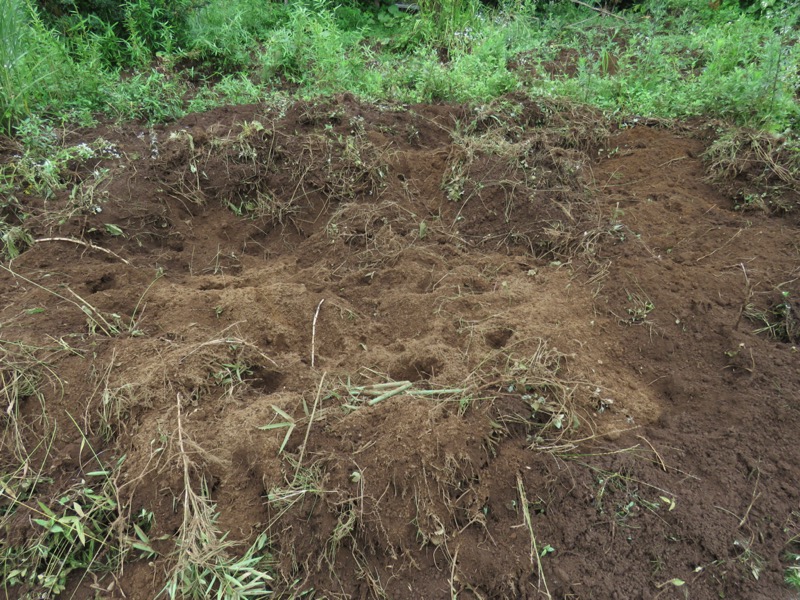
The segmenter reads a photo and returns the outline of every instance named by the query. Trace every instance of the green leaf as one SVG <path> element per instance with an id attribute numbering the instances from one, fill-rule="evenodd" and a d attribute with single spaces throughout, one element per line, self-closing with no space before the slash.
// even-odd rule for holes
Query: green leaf
<path id="1" fill-rule="evenodd" d="M 116 225 L 112 224 L 105 224 L 105 228 L 106 232 L 112 236 L 117 237 L 124 236 L 124 233 L 122 229 Z"/>
<path id="2" fill-rule="evenodd" d="M 142 553 L 148 557 L 154 557 L 159 554 L 149 545 L 144 543 L 138 542 L 131 543 L 131 547 L 137 550 Z"/>
<path id="3" fill-rule="evenodd" d="M 82 546 L 86 546 L 86 538 L 84 530 L 83 524 L 78 521 L 75 525 L 75 529 L 76 531 Z"/>
<path id="4" fill-rule="evenodd" d="M 102 471 L 94 471 L 86 473 L 87 476 L 92 477 L 101 477 L 108 476 L 110 475 L 110 471 L 104 470 Z M 87 490 L 90 492 L 93 490 Z"/>

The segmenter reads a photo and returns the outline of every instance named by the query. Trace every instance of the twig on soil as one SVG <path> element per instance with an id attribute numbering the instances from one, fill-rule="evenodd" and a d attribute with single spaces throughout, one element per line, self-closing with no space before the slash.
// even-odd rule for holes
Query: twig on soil
<path id="1" fill-rule="evenodd" d="M 582 6 L 606 16 L 609 16 L 622 21 L 627 22 L 623 17 L 614 14 L 606 10 L 599 7 L 595 7 L 580 0 L 571 0 L 574 4 Z"/>
<path id="2" fill-rule="evenodd" d="M 0 268 L 6 271 L 15 278 L 19 278 L 28 283 L 60 299 L 70 303 L 76 307 L 84 314 L 93 319 L 93 313 L 97 315 L 109 329 L 104 328 L 95 318 L 94 321 L 104 334 L 111 337 L 113 328 L 97 309 L 89 304 L 67 286 L 66 289 L 84 303 L 81 304 L 50 289 L 26 277 L 4 265 L 0 264 Z"/>
<path id="3" fill-rule="evenodd" d="M 740 307 L 736 323 L 734 326 L 734 330 L 737 330 L 747 306 L 749 304 L 753 294 L 752 290 L 752 286 L 747 273 L 744 263 L 740 263 L 739 267 L 740 266 L 743 272 L 745 280 L 745 298 Z"/>
<path id="4" fill-rule="evenodd" d="M 740 518 L 734 512 L 730 510 L 718 505 L 714 505 L 714 509 L 715 508 L 737 519 Z"/>
<path id="5" fill-rule="evenodd" d="M 741 520 L 734 512 L 719 505 L 714 505 L 714 507 L 739 520 L 738 529 L 744 526 L 747 520 L 755 502 L 761 495 L 757 490 L 760 479 L 760 471 L 757 471 L 756 482 L 751 496 L 751 500 Z"/>
<path id="6" fill-rule="evenodd" d="M 717 248 L 711 252 L 695 260 L 698 262 L 714 254 L 718 251 L 730 244 L 735 238 L 743 232 L 743 229 L 739 229 L 730 239 L 721 246 Z"/>
<path id="7" fill-rule="evenodd" d="M 651 449 L 657 458 L 664 472 L 668 471 L 667 467 L 663 459 L 659 453 L 651 443 L 648 439 L 638 434 L 637 437 L 645 442 Z"/>
<path id="8" fill-rule="evenodd" d="M 410 382 L 406 382 L 393 389 L 390 390 L 374 398 L 367 402 L 368 406 L 372 406 L 384 400 L 399 394 L 411 388 L 413 384 Z"/>
<path id="9" fill-rule="evenodd" d="M 683 156 L 675 158 L 674 158 L 667 161 L 659 165 L 658 164 L 658 168 L 662 168 L 669 165 L 679 161 L 684 160 L 688 158 L 687 156 Z"/>
<path id="10" fill-rule="evenodd" d="M 321 307 L 325 300 L 323 297 L 320 301 L 316 309 L 312 324 L 312 332 L 311 355 L 311 367 L 313 368 L 315 364 L 315 351 L 316 329 L 317 321 L 320 311 Z"/>
<path id="11" fill-rule="evenodd" d="M 750 512 L 755 502 L 760 496 L 760 491 L 758 494 L 756 493 L 760 479 L 760 470 L 756 470 L 756 480 L 754 488 L 751 496 L 751 500 L 746 510 L 744 515 L 740 521 L 738 526 L 739 528 L 743 527 L 747 520 Z"/>
<path id="12" fill-rule="evenodd" d="M 531 540 L 531 554 L 530 558 L 532 565 L 535 559 L 537 565 L 539 580 L 540 584 L 544 587 L 544 593 L 547 598 L 553 600 L 549 591 L 541 563 L 541 559 L 533 529 L 531 517 L 527 499 L 521 474 L 518 472 L 516 476 L 518 493 L 520 497 L 520 502 L 523 514 L 525 524 L 529 532 Z"/>
<path id="13" fill-rule="evenodd" d="M 294 486 L 298 476 L 306 449 L 307 444 L 319 401 L 321 396 L 322 388 L 327 373 L 324 372 L 320 380 L 311 414 L 309 418 L 309 421 L 304 440 L 300 449 L 300 452 L 292 485 Z"/>
<path id="14" fill-rule="evenodd" d="M 81 308 L 82 312 L 89 314 L 90 318 L 94 318 L 96 316 L 103 324 L 97 323 L 98 327 L 102 329 L 104 334 L 111 337 L 115 327 L 105 319 L 100 311 L 92 305 L 68 286 L 64 288 L 83 304 L 74 303 Z M 87 312 L 91 310 L 91 314 Z"/>
<path id="15" fill-rule="evenodd" d="M 177 395 L 177 424 L 178 442 L 181 455 L 184 477 L 184 482 L 190 482 L 189 469 L 189 461 L 184 447 L 181 411 L 182 396 L 179 392 Z M 189 508 L 189 502 L 185 501 L 183 506 L 186 512 Z M 190 488 L 187 484 L 184 490 L 184 494 L 188 495 Z"/>
<path id="16" fill-rule="evenodd" d="M 116 258 L 125 264 L 130 265 L 129 261 L 128 261 L 114 252 L 102 247 L 96 245 L 92 243 L 73 238 L 61 237 L 49 237 L 34 239 L 34 243 L 49 242 L 65 242 L 83 246 L 87 248 L 105 253 Z"/>

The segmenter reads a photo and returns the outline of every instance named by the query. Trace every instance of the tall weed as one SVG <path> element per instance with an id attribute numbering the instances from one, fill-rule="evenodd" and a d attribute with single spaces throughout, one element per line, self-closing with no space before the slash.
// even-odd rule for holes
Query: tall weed
<path id="1" fill-rule="evenodd" d="M 359 32 L 347 32 L 340 29 L 333 13 L 326 8 L 324 2 L 316 2 L 312 9 L 301 5 L 293 8 L 288 23 L 275 31 L 267 41 L 265 53 L 261 57 L 263 76 L 268 79 L 281 75 L 293 83 L 301 84 L 306 91 L 314 93 L 334 93 L 350 87 L 355 81 L 354 75 L 363 66 L 364 58 L 357 46 L 362 37 Z"/>
<path id="2" fill-rule="evenodd" d="M 220 72 L 229 73 L 252 64 L 252 56 L 257 53 L 259 45 L 288 20 L 289 7 L 281 3 L 267 2 L 260 0 L 231 0 L 227 2 L 209 2 L 191 13 L 188 22 L 188 40 L 182 52 L 183 56 Z"/>
<path id="3" fill-rule="evenodd" d="M 476 0 L 419 0 L 418 4 L 420 9 L 420 28 L 426 32 L 425 36 L 429 42 L 446 47 L 464 43 L 463 36 L 469 34 L 473 29 L 473 24 L 482 4 Z"/>
<path id="4" fill-rule="evenodd" d="M 50 30 L 45 27 L 29 0 L 0 0 L 0 59 L 3 67 L 0 73 L 0 128 L 8 134 L 22 118 L 34 113 L 60 114 L 63 118 L 83 120 L 77 115 L 84 115 L 103 97 L 100 92 L 105 76 L 99 63 L 91 57 L 93 53 L 73 52 Z"/>

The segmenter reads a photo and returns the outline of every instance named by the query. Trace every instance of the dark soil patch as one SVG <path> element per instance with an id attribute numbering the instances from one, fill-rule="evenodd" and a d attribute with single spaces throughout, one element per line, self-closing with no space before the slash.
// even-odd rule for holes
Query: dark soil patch
<path id="1" fill-rule="evenodd" d="M 732 210 L 730 198 L 707 180 L 703 141 L 686 133 L 642 125 L 611 134 L 594 113 L 510 96 L 478 113 L 462 106 L 375 107 L 344 96 L 315 104 L 222 108 L 159 128 L 92 131 L 119 147 L 120 159 L 105 158 L 96 167 L 110 170 L 84 203 L 68 189 L 52 200 L 26 199 L 34 237 L 82 239 L 84 245 L 55 240 L 37 242 L 0 273 L 0 328 L 5 374 L 22 364 L 21 341 L 36 359 L 44 410 L 30 389 L 18 409 L 28 448 L 53 431 L 53 447 L 36 455 L 49 482 L 16 503 L 0 504 L 6 543 L 19 543 L 38 532 L 30 520 L 38 501 L 51 507 L 90 472 L 115 465 L 121 504 L 154 515 L 149 535 L 161 556 L 140 561 L 131 553 L 122 575 L 94 580 L 74 571 L 66 594 L 86 598 L 103 588 L 104 597 L 153 598 L 166 583 L 183 515 L 184 482 L 178 432 L 191 444 L 191 481 L 198 492 L 202 478 L 237 555 L 265 531 L 278 592 L 315 590 L 316 597 L 383 598 L 685 598 L 789 598 L 783 578 L 785 546 L 797 532 L 798 443 L 800 383 L 796 338 L 770 336 L 752 312 L 773 310 L 783 298 L 795 320 L 800 289 L 798 230 L 791 217 Z M 400 393 L 381 399 L 373 384 L 408 381 Z M 9 434 L 1 447 L 6 472 L 16 463 Z M 262 428 L 286 419 L 294 420 L 295 430 Z M 19 586 L 5 589 L 10 598 L 38 591 Z M 544 574 L 540 577 L 530 533 L 534 534 Z"/>

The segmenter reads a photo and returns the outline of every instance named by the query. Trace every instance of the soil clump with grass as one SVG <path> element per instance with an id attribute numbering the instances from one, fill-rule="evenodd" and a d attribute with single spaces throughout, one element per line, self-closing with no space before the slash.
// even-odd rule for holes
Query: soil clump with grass
<path id="1" fill-rule="evenodd" d="M 771 137 L 717 137 L 710 125 L 636 121 L 612 125 L 591 109 L 511 94 L 476 109 L 460 105 L 369 105 L 344 94 L 327 101 L 217 108 L 168 125 L 107 127 L 69 133 L 64 146 L 90 145 L 93 153 L 70 155 L 49 198 L 40 193 L 41 172 L 28 177 L 25 220 L 3 239 L 9 255 L 0 268 L 0 380 L 3 408 L 0 550 L 20 567 L 4 574 L 6 597 L 62 591 L 64 597 L 153 598 L 162 590 L 175 597 L 187 596 L 347 598 L 789 598 L 785 577 L 798 551 L 799 408 L 800 281 L 796 179 L 774 159 Z"/>

